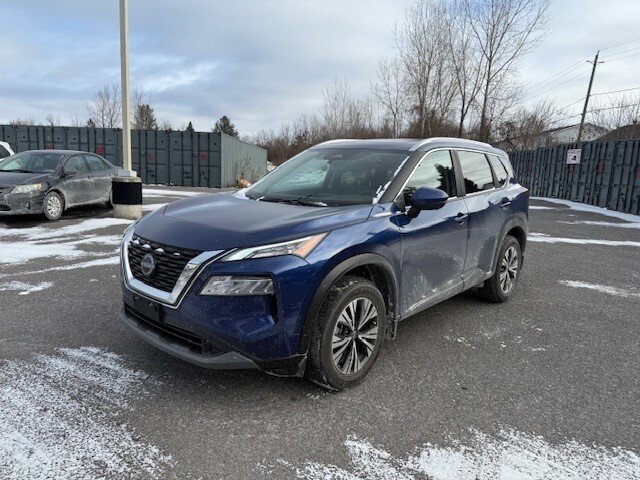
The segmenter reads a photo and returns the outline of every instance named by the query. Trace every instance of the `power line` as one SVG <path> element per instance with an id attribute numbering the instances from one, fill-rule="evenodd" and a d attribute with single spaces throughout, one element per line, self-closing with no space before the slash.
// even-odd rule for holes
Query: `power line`
<path id="1" fill-rule="evenodd" d="M 633 48 L 621 51 L 611 53 L 610 55 L 613 57 L 626 53 L 640 49 L 640 46 L 638 46 Z"/>
<path id="2" fill-rule="evenodd" d="M 637 37 L 637 38 L 619 43 L 613 45 L 605 48 L 601 49 L 601 51 L 605 51 L 619 46 L 635 42 L 636 41 L 640 40 L 640 37 Z"/>
<path id="3" fill-rule="evenodd" d="M 632 54 L 631 54 L 619 57 L 612 58 L 607 60 L 609 62 L 615 61 L 623 59 L 640 55 L 640 52 Z"/>
<path id="4" fill-rule="evenodd" d="M 548 83 L 550 84 L 554 82 L 554 81 L 567 75 L 573 70 L 577 68 L 590 57 L 585 57 L 572 65 L 550 77 L 545 80 L 536 83 L 527 87 L 532 90 L 536 90 L 544 85 Z"/>
<path id="5" fill-rule="evenodd" d="M 592 96 L 596 96 L 605 95 L 623 92 L 629 91 L 636 90 L 640 89 L 640 86 L 636 87 L 628 88 L 623 89 L 605 92 L 603 92 L 593 93 Z"/>
<path id="6" fill-rule="evenodd" d="M 542 90 L 537 92 L 534 92 L 528 96 L 525 100 L 530 100 L 536 98 L 553 90 L 580 77 L 589 72 L 590 68 L 582 71 L 577 75 L 570 78 L 566 80 L 547 89 Z"/>
<path id="7" fill-rule="evenodd" d="M 635 104 L 619 105 L 611 107 L 603 108 L 598 108 L 586 111 L 588 113 L 598 113 L 602 111 L 606 111 L 624 108 L 636 107 L 640 106 L 640 102 Z M 580 114 L 576 114 L 570 116 L 564 117 L 560 119 L 550 122 L 550 124 L 554 124 L 573 118 L 582 116 Z"/>

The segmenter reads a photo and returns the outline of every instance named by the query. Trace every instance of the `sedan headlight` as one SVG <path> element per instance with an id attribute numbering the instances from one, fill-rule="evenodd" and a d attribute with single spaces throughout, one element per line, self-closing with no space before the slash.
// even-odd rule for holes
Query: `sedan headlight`
<path id="1" fill-rule="evenodd" d="M 312 252 L 314 248 L 318 246 L 322 240 L 326 237 L 327 233 L 323 233 L 291 241 L 261 246 L 240 249 L 232 252 L 223 258 L 222 261 L 230 261 L 288 255 L 293 255 L 304 258 Z"/>
<path id="2" fill-rule="evenodd" d="M 206 284 L 200 292 L 201 295 L 218 296 L 251 296 L 270 295 L 274 294 L 274 288 L 272 280 L 266 277 L 232 276 L 214 276 L 209 278 Z"/>
<path id="3" fill-rule="evenodd" d="M 45 189 L 46 187 L 44 183 L 37 183 L 35 184 L 23 185 L 19 185 L 13 188 L 11 192 L 12 193 L 28 193 L 40 191 Z"/>

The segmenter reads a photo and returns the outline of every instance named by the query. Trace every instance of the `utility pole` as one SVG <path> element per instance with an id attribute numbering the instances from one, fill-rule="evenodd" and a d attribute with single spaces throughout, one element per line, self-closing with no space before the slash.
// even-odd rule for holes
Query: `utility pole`
<path id="1" fill-rule="evenodd" d="M 586 115 L 589 101 L 597 64 L 602 62 L 598 62 L 599 54 L 599 49 L 596 54 L 593 62 L 593 66 L 586 96 L 582 114 L 578 135 L 577 142 L 581 142 L 582 140 L 583 133 Z"/>
<path id="2" fill-rule="evenodd" d="M 120 38 L 121 72 L 122 118 L 122 125 L 123 167 L 126 172 L 123 176 L 116 176 L 112 178 L 111 203 L 113 207 L 113 214 L 116 218 L 139 219 L 142 215 L 142 186 L 141 179 L 132 175 L 130 118 L 129 107 L 129 67 L 128 44 L 128 0 L 120 0 Z"/>
<path id="3" fill-rule="evenodd" d="M 128 171 L 132 170 L 131 155 L 131 142 L 129 105 L 129 66 L 128 43 L 128 0 L 120 0 L 120 45 L 121 67 L 121 84 L 122 106 L 123 150 L 123 168 Z"/>

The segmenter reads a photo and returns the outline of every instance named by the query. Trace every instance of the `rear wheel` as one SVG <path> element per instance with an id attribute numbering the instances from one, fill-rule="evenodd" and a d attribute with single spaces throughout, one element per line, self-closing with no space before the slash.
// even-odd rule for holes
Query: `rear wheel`
<path id="1" fill-rule="evenodd" d="M 61 216 L 64 210 L 64 201 L 61 195 L 56 192 L 49 192 L 45 197 L 43 203 L 43 210 L 45 215 L 48 220 L 53 221 L 58 220 Z"/>
<path id="2" fill-rule="evenodd" d="M 365 377 L 375 362 L 383 342 L 386 326 L 386 307 L 381 293 L 372 282 L 360 277 L 346 276 L 338 281 L 331 289 L 319 312 L 314 336 L 309 353 L 306 374 L 309 379 L 325 387 L 336 390 L 342 390 L 356 384 Z"/>
<path id="3" fill-rule="evenodd" d="M 501 247 L 499 254 L 497 267 L 492 277 L 484 282 L 483 286 L 479 290 L 480 296 L 490 301 L 497 303 L 505 302 L 514 292 L 520 272 L 520 267 L 522 263 L 521 256 L 521 248 L 519 243 L 513 236 L 506 236 Z"/>

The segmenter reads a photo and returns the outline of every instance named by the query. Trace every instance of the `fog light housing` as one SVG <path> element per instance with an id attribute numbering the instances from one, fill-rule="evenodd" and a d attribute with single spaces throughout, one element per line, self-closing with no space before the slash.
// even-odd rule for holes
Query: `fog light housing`
<path id="1" fill-rule="evenodd" d="M 238 276 L 211 276 L 199 294 L 210 296 L 261 296 L 274 294 L 274 287 L 271 279 L 264 277 Z"/>

